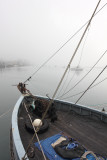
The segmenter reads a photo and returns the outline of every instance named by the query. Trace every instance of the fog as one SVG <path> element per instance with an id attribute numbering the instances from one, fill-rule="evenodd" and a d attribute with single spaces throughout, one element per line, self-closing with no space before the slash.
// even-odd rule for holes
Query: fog
<path id="1" fill-rule="evenodd" d="M 5 60 L 23 60 L 28 61 L 35 66 L 39 66 L 58 50 L 86 21 L 90 18 L 99 0 L 89 1 L 91 0 L 80 0 L 82 1 L 74 0 L 76 1 L 68 0 L 9 0 L 1 0 L 0 3 L 0 59 Z M 78 51 L 74 59 L 72 66 L 77 65 L 80 58 L 82 54 L 80 65 L 83 66 L 92 66 L 105 51 L 107 48 L 107 6 L 105 6 L 94 18 Z M 72 56 L 76 46 L 85 28 L 83 28 L 66 46 L 61 49 L 58 53 L 47 65 L 63 65 L 61 66 L 67 65 L 71 56 Z M 107 64 L 106 63 L 107 55 L 105 55 L 105 59 L 104 57 L 99 64 L 99 66 L 103 66 Z M 107 2 L 106 0 L 102 0 L 99 6 L 97 11 Z"/>

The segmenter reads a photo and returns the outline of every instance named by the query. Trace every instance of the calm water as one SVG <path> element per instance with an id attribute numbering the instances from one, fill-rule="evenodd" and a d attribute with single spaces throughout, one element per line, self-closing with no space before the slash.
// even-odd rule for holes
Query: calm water
<path id="1" fill-rule="evenodd" d="M 21 81 L 23 82 L 24 81 L 35 71 L 33 67 L 23 67 L 21 68 L 12 68 L 0 70 L 0 115 L 7 111 L 11 108 L 11 111 L 6 115 L 0 118 L 0 128 L 1 126 L 0 133 L 0 160 L 9 160 L 10 158 L 9 145 L 9 138 L 11 123 L 11 119 L 12 109 L 13 109 L 16 102 L 20 95 L 20 94 L 15 86 L 11 86 L 17 84 Z M 31 81 L 27 87 L 32 91 L 32 93 L 39 95 L 44 95 L 48 94 L 51 97 L 59 81 L 64 70 L 64 68 L 54 67 L 46 67 L 40 71 L 37 75 L 33 77 Z M 81 104 L 86 105 L 93 108 L 98 108 L 96 109 L 102 110 L 103 106 L 107 112 L 107 80 L 106 80 L 94 88 L 89 90 L 85 95 L 79 102 Z M 73 95 L 82 91 L 87 88 L 94 79 L 99 73 L 101 70 L 101 68 L 96 68 L 85 80 L 70 92 L 61 99 L 67 98 L 66 100 L 74 102 L 78 99 L 80 95 L 74 97 L 70 97 L 70 95 Z M 68 78 L 66 78 L 66 82 L 69 82 L 72 77 L 72 83 L 67 88 L 67 83 L 61 87 L 61 88 L 57 97 L 61 97 L 60 96 L 64 91 L 66 87 L 68 91 L 73 86 L 84 74 L 88 72 L 89 68 L 87 68 L 82 71 L 74 72 L 76 71 L 69 72 Z M 97 83 L 106 78 L 107 72 L 106 70 L 96 82 Z"/>

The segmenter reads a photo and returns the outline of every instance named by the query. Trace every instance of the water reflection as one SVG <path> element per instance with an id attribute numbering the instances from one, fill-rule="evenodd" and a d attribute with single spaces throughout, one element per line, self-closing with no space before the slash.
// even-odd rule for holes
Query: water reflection
<path id="1" fill-rule="evenodd" d="M 11 86 L 20 82 L 23 82 L 33 73 L 32 70 L 33 67 L 15 67 L 13 68 L 0 69 L 0 115 L 7 111 L 8 109 L 13 108 L 16 102 L 20 95 L 20 94 L 15 86 Z M 28 88 L 32 93 L 45 96 L 47 93 L 51 97 L 53 94 L 61 78 L 64 71 L 64 68 L 56 66 L 54 67 L 49 67 L 47 66 L 40 70 L 40 72 L 35 75 L 29 83 Z M 91 108 L 96 108 L 100 110 L 102 110 L 103 106 L 107 111 L 106 94 L 107 96 L 107 82 L 105 81 L 102 83 L 94 88 L 89 90 L 85 95 L 79 102 L 79 103 L 85 105 L 93 107 Z M 9 112 L 9 114 L 0 119 L 0 127 L 1 125 L 0 138 L 0 149 L 1 147 L 3 151 L 4 149 L 6 153 L 5 155 L 1 150 L 0 153 L 0 159 L 4 160 L 5 159 L 10 159 L 9 156 L 9 131 L 11 124 L 11 112 Z M 102 69 L 95 69 L 88 77 L 70 92 L 65 97 L 70 96 L 86 89 L 100 71 Z M 72 80 L 67 89 L 72 88 L 81 78 L 86 73 L 88 69 L 87 68 L 82 69 L 84 70 L 78 71 L 70 71 L 68 81 L 66 82 L 69 82 L 71 78 L 72 78 Z M 66 100 L 70 101 L 75 102 L 79 96 L 75 96 L 67 99 Z M 105 78 L 106 72 L 98 79 L 96 83 Z M 72 77 L 73 75 L 74 74 L 76 74 L 75 75 L 73 79 Z M 64 91 L 63 89 L 62 92 Z M 62 94 L 61 92 L 60 95 Z M 62 99 L 64 98 L 63 96 Z"/>

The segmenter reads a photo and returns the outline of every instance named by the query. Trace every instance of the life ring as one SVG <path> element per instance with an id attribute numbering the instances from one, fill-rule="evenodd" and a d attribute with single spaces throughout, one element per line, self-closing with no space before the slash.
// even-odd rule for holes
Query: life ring
<path id="1" fill-rule="evenodd" d="M 27 116 L 25 119 L 25 127 L 28 132 L 33 133 L 34 133 L 34 130 L 29 118 Z M 49 128 L 49 124 L 47 120 L 45 119 L 44 118 L 43 123 L 38 132 L 39 133 L 43 133 Z"/>

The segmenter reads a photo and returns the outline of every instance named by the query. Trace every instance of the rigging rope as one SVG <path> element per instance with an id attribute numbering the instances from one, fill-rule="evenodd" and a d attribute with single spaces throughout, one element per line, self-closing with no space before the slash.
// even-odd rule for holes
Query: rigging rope
<path id="1" fill-rule="evenodd" d="M 98 60 L 93 66 L 81 79 L 70 89 L 59 97 L 56 98 L 61 98 L 62 97 L 68 93 L 72 90 L 85 78 L 93 69 L 101 59 L 106 53 L 107 51 L 107 49 L 101 56 Z"/>
<path id="2" fill-rule="evenodd" d="M 63 45 L 51 56 L 36 70 L 31 76 L 24 81 L 24 83 L 25 83 L 31 79 L 39 70 L 53 58 L 65 45 L 75 36 L 83 29 L 90 20 L 89 20 L 75 32 Z M 106 3 L 93 15 L 96 16 L 107 4 L 107 3 Z"/>
<path id="3" fill-rule="evenodd" d="M 13 108 L 10 108 L 9 110 L 5 112 L 1 115 L 0 114 L 0 118 L 1 118 L 9 113 Z"/>
<path id="4" fill-rule="evenodd" d="M 84 42 L 81 53 L 80 57 L 79 62 L 76 68 L 78 68 L 80 64 L 82 56 L 83 51 L 86 41 L 88 34 L 87 35 Z M 62 95 L 64 94 L 67 89 L 69 85 L 73 79 L 76 73 L 75 71 L 72 77 L 68 83 L 65 89 L 64 90 L 63 94 Z M 88 28 L 88 32 L 89 34 L 89 30 Z"/>
<path id="5" fill-rule="evenodd" d="M 90 19 L 88 23 L 84 32 L 83 33 L 82 37 L 81 37 L 77 46 L 73 54 L 73 55 L 70 60 L 64 73 L 55 91 L 52 97 L 52 98 L 49 103 L 46 109 L 46 110 L 43 115 L 41 120 L 42 122 L 45 117 L 49 109 L 49 108 L 52 104 L 54 100 L 56 94 L 65 76 L 74 58 L 81 43 L 88 28 L 93 18 L 96 11 L 101 0 L 99 0 L 99 1 Z M 40 126 L 41 122 L 35 131 L 35 134 L 37 134 L 38 130 L 39 132 Z M 33 134 L 33 136 L 32 139 L 34 136 Z M 31 78 L 30 76 L 29 78 Z"/>
<path id="6" fill-rule="evenodd" d="M 86 27 L 81 38 L 80 39 L 76 48 L 73 54 L 73 55 L 70 60 L 68 64 L 66 69 L 65 70 L 64 74 L 63 74 L 61 79 L 52 97 L 52 98 L 49 103 L 47 107 L 45 112 L 44 113 L 42 119 L 41 120 L 42 122 L 45 117 L 49 109 L 53 102 L 57 92 L 66 74 L 74 58 L 81 43 L 88 28 L 91 22 L 98 7 L 101 0 L 99 0 L 99 1 L 89 21 L 89 22 Z M 37 126 L 37 130 L 35 131 L 39 131 L 40 127 L 40 123 L 38 128 Z"/>
<path id="7" fill-rule="evenodd" d="M 65 80 L 62 86 L 62 87 L 59 92 L 58 95 L 59 96 L 61 92 L 64 87 L 69 75 L 70 69 L 69 67 L 68 75 L 67 75 Z"/>
<path id="8" fill-rule="evenodd" d="M 36 137 L 42 152 L 44 160 L 46 160 L 46 158 L 41 145 L 40 142 L 40 141 L 35 128 L 34 126 L 30 115 L 24 102 L 24 106 L 28 115 L 28 116 L 33 127 L 35 133 L 34 134 L 30 142 L 31 143 L 29 143 L 24 156 L 22 159 L 23 160 L 25 160 L 25 158 L 27 154 L 29 148 L 36 134 Z"/>
<path id="9" fill-rule="evenodd" d="M 70 96 L 68 97 L 63 98 L 63 100 L 66 99 L 77 96 L 78 95 L 84 92 L 85 91 L 82 91 L 78 93 Z M 107 78 L 106 78 L 101 81 L 97 83 L 88 89 L 91 89 L 95 87 L 106 80 L 107 80 Z"/>
<path id="10" fill-rule="evenodd" d="M 83 96 L 89 89 L 92 85 L 99 77 L 107 67 L 107 64 L 100 73 L 89 86 L 84 92 L 78 99 L 75 103 L 76 105 L 77 103 Z"/>

